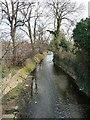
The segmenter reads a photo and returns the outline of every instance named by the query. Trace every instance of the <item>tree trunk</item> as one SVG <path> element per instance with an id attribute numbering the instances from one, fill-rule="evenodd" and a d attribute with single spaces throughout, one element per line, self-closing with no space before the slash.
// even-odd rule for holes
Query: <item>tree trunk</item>
<path id="1" fill-rule="evenodd" d="M 36 20 L 35 18 L 34 29 L 34 43 L 35 45 L 36 37 Z"/>
<path id="2" fill-rule="evenodd" d="M 29 37 L 31 41 L 30 40 L 31 43 L 32 51 L 34 54 L 34 44 L 32 39 L 31 28 L 30 22 L 28 20 L 28 25 Z"/>
<path id="3" fill-rule="evenodd" d="M 54 38 L 55 44 L 56 50 L 55 51 L 57 55 L 59 51 L 59 41 L 58 41 L 60 33 L 61 20 L 60 18 L 57 18 L 57 24 L 56 37 Z"/>
<path id="4" fill-rule="evenodd" d="M 13 53 L 12 51 L 13 57 L 12 61 L 13 63 L 11 64 L 15 65 L 16 63 L 16 54 L 15 41 L 15 36 L 16 30 L 13 28 L 11 28 L 11 36 L 13 49 Z"/>

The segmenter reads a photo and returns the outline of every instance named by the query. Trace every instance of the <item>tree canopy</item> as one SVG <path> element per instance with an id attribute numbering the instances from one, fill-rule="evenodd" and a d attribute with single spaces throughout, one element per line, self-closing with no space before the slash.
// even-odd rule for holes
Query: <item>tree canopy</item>
<path id="1" fill-rule="evenodd" d="M 73 37 L 75 44 L 75 46 L 83 50 L 83 49 L 87 51 L 90 51 L 90 18 L 86 18 L 85 20 L 82 19 L 81 21 L 77 23 L 76 27 L 73 31 Z"/>

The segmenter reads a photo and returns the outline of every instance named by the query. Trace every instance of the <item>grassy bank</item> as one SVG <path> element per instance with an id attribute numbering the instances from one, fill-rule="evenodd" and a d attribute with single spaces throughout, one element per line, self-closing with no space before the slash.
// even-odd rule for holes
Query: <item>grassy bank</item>
<path id="1" fill-rule="evenodd" d="M 10 74 L 11 73 L 13 77 L 17 72 L 17 71 L 21 69 L 23 67 L 17 66 L 12 66 L 12 68 L 8 69 L 8 68 L 4 66 L 3 68 L 2 66 L 2 78 L 4 78 L 8 76 L 8 74 Z"/>
<path id="2" fill-rule="evenodd" d="M 25 68 L 24 66 L 21 70 L 20 68 L 19 71 L 17 75 L 14 79 L 16 78 L 18 79 L 22 79 L 22 82 L 21 83 L 17 83 L 19 84 L 11 90 L 6 94 L 4 95 L 2 99 L 3 109 L 3 114 L 8 113 L 9 110 L 13 110 L 12 111 L 16 109 L 17 105 L 18 107 L 18 108 L 21 112 L 21 110 L 25 110 L 25 109 L 27 105 L 31 100 L 31 82 L 28 83 L 27 78 L 30 73 L 35 69 L 37 64 L 41 62 L 40 61 L 48 54 L 45 52 L 43 54 L 39 54 L 35 55 L 32 59 L 27 59 L 25 63 Z M 13 76 L 14 77 L 16 74 Z M 19 77 L 18 75 L 19 73 Z"/>
<path id="3" fill-rule="evenodd" d="M 48 53 L 44 52 L 43 54 L 38 54 L 36 55 L 32 58 L 27 59 L 25 62 L 25 68 L 24 66 L 25 70 L 26 71 L 28 71 L 26 72 L 31 71 L 35 68 L 35 66 L 36 64 L 40 62 L 43 57 Z M 11 68 L 5 67 L 7 66 L 2 65 L 2 78 L 8 77 L 7 76 L 11 73 L 12 76 L 14 76 L 19 70 L 23 68 L 23 66 L 12 66 Z"/>

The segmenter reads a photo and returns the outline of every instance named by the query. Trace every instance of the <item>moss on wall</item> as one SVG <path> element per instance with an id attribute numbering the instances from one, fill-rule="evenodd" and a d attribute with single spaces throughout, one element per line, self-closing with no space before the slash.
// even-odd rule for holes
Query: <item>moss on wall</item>
<path id="1" fill-rule="evenodd" d="M 23 79 L 24 81 L 30 73 L 31 72 L 36 68 L 36 65 L 48 54 L 45 52 L 42 54 L 38 54 L 36 55 L 32 58 L 28 58 L 25 63 L 25 67 L 19 70 L 15 75 L 8 78 L 8 77 L 3 80 L 3 93 L 4 95 L 8 93 L 8 92 L 14 88 L 20 83 L 22 83 Z"/>

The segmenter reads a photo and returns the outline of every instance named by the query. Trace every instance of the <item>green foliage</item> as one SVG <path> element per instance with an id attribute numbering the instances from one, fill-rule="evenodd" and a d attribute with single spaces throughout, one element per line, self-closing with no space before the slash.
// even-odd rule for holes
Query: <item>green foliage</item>
<path id="1" fill-rule="evenodd" d="M 83 19 L 78 23 L 77 23 L 76 27 L 73 31 L 73 38 L 75 43 L 75 47 L 78 48 L 77 51 L 82 53 L 87 60 L 90 60 L 90 18 L 86 18 L 84 21 Z"/>
<path id="2" fill-rule="evenodd" d="M 55 50 L 55 46 L 54 41 L 53 39 L 50 43 L 50 50 L 56 51 Z"/>
<path id="3" fill-rule="evenodd" d="M 68 49 L 69 51 L 71 43 L 68 41 L 66 39 L 64 35 L 64 33 L 63 35 L 60 31 L 58 35 L 58 31 L 57 30 L 53 31 L 50 31 L 48 30 L 50 33 L 54 35 L 54 37 L 52 41 L 50 43 L 50 49 L 56 52 L 58 49 L 58 52 L 60 48 L 62 48 L 67 51 Z"/>
<path id="4" fill-rule="evenodd" d="M 57 30 L 53 31 L 49 30 L 46 31 L 51 32 L 49 33 L 54 35 L 54 37 L 57 37 L 58 33 Z"/>
<path id="5" fill-rule="evenodd" d="M 59 45 L 60 46 L 66 50 L 67 51 L 70 45 L 70 43 L 66 40 L 65 39 L 63 36 Z"/>
<path id="6" fill-rule="evenodd" d="M 85 20 L 82 19 L 81 21 L 77 23 L 76 27 L 73 31 L 73 36 L 75 44 L 75 46 L 81 48 L 81 49 L 90 50 L 90 18 L 86 18 Z"/>
<path id="7" fill-rule="evenodd" d="M 6 77 L 10 72 L 8 68 L 4 67 L 3 69 L 2 67 L 2 78 Z"/>
<path id="8" fill-rule="evenodd" d="M 54 38 L 50 44 L 50 47 L 52 48 L 49 48 L 56 52 L 57 51 L 60 49 L 59 42 L 60 44 L 60 35 L 58 30 L 53 30 L 55 31 L 46 30 L 50 32 L 50 34 L 54 35 Z"/>
<path id="9" fill-rule="evenodd" d="M 9 69 L 8 67 L 4 66 L 2 68 L 2 78 L 7 77 L 10 72 L 12 75 L 12 76 L 16 74 L 18 70 L 19 70 L 23 67 L 17 66 L 13 66 L 13 67 Z"/>
<path id="10" fill-rule="evenodd" d="M 77 81 L 84 90 L 85 91 L 90 95 L 90 75 L 89 77 L 90 71 L 90 18 L 86 18 L 85 20 L 82 19 L 81 21 L 77 23 L 76 27 L 73 31 L 73 38 L 75 43 L 74 45 L 76 49 L 77 62 L 78 64 L 76 67 L 75 72 L 76 70 L 77 80 Z"/>

